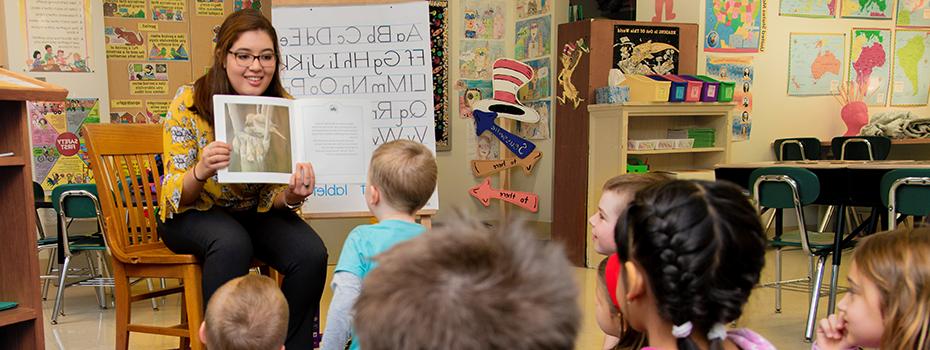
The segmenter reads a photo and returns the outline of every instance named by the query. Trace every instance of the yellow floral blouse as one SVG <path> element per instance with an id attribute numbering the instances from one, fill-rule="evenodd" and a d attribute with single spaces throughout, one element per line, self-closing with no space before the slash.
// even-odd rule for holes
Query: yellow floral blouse
<path id="1" fill-rule="evenodd" d="M 206 119 L 188 109 L 193 103 L 193 87 L 189 84 L 180 88 L 170 105 L 165 119 L 163 136 L 165 176 L 162 181 L 162 191 L 159 200 L 163 203 L 160 213 L 161 220 L 166 220 L 176 213 L 180 213 L 190 209 L 207 210 L 215 205 L 236 210 L 248 210 L 255 209 L 259 212 L 266 212 L 272 207 L 274 198 L 288 186 L 284 185 L 258 184 L 221 184 L 216 181 L 216 175 L 206 180 L 198 200 L 188 205 L 179 205 L 183 188 L 183 175 L 199 161 L 201 150 L 215 139 L 213 128 Z"/>

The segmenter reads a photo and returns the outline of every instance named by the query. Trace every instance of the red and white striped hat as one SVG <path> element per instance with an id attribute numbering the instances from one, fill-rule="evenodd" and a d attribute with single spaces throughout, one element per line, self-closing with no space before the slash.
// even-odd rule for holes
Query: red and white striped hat
<path id="1" fill-rule="evenodd" d="M 492 99 L 481 100 L 475 103 L 473 109 L 489 112 L 497 112 L 499 117 L 503 117 L 530 123 L 538 122 L 540 118 L 535 109 L 524 106 L 517 98 L 517 91 L 528 83 L 534 77 L 534 71 L 532 67 L 522 62 L 507 58 L 496 59 L 493 65 L 493 95 Z"/>

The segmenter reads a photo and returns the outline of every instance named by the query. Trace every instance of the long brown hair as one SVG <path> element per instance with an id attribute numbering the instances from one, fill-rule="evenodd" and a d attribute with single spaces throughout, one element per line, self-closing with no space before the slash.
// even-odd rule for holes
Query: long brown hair
<path id="1" fill-rule="evenodd" d="M 198 79 L 194 85 L 193 104 L 188 108 L 202 117 L 209 123 L 213 125 L 213 95 L 220 94 L 233 95 L 237 94 L 228 79 L 225 67 L 225 58 L 234 43 L 238 40 L 242 33 L 257 30 L 267 33 L 271 38 L 274 45 L 274 53 L 276 57 L 276 62 L 281 63 L 277 34 L 270 21 L 262 15 L 260 11 L 252 9 L 243 9 L 228 16 L 224 21 L 217 34 L 217 43 L 215 47 L 213 58 L 213 64 L 209 71 Z M 280 81 L 279 69 L 276 68 L 273 74 L 271 83 L 264 92 L 262 96 L 281 97 L 286 96 L 286 92 Z"/>
<path id="2" fill-rule="evenodd" d="M 930 290 L 930 230 L 929 229 L 901 230 L 876 234 L 865 239 L 856 249 L 853 259 L 862 275 L 875 284 L 880 293 L 884 330 L 881 341 L 881 348 L 892 350 L 913 350 L 930 348 Z"/>

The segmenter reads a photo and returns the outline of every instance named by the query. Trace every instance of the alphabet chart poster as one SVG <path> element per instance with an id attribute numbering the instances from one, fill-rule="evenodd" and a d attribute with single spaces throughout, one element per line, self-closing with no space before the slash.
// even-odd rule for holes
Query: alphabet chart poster
<path id="1" fill-rule="evenodd" d="M 407 139 L 422 143 L 435 152 L 436 147 L 433 99 L 433 79 L 430 46 L 430 30 L 428 1 L 407 3 L 355 6 L 273 7 L 271 18 L 278 34 L 281 51 L 281 81 L 288 92 L 296 98 L 349 99 L 361 99 L 369 102 L 373 110 L 367 113 L 370 138 L 358 141 L 368 144 L 360 148 L 370 152 L 383 143 L 397 139 Z M 312 213 L 368 211 L 364 199 L 364 183 L 318 183 L 314 199 L 308 202 L 306 210 Z M 424 209 L 438 209 L 438 197 L 436 193 Z M 365 154 L 361 159 L 370 160 L 370 154 Z"/>

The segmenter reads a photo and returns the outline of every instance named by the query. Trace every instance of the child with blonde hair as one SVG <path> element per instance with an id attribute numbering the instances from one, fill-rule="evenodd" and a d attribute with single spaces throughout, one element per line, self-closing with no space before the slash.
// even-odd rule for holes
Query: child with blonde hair
<path id="1" fill-rule="evenodd" d="M 416 222 L 415 213 L 424 206 L 431 197 L 436 187 L 438 167 L 432 152 L 422 144 L 407 140 L 397 140 L 380 145 L 372 155 L 365 194 L 366 203 L 374 216 L 379 220 L 378 224 L 357 226 L 349 235 L 342 248 L 332 281 L 334 294 L 328 313 L 321 346 L 322 350 L 343 350 L 350 337 L 353 317 L 352 308 L 361 290 L 361 282 L 377 265 L 371 258 L 399 243 L 422 234 L 427 229 Z M 358 349 L 358 341 L 352 341 L 350 349 Z"/>
<path id="2" fill-rule="evenodd" d="M 879 233 L 866 238 L 857 246 L 848 275 L 849 290 L 837 305 L 838 312 L 820 321 L 813 349 L 828 350 L 861 347 L 879 348 L 887 350 L 919 350 L 930 349 L 930 229 L 917 229 Z"/>
<path id="3" fill-rule="evenodd" d="M 725 325 L 739 318 L 753 288 L 757 285 L 764 262 L 766 240 L 757 212 L 739 188 L 731 183 L 676 180 L 652 185 L 638 192 L 625 215 L 616 225 L 615 240 L 621 265 L 617 296 L 625 317 L 631 327 L 647 335 L 649 347 L 643 349 L 682 350 L 732 349 L 753 350 L 775 349 L 770 342 L 748 329 L 728 330 Z"/>
<path id="4" fill-rule="evenodd" d="M 652 184 L 670 180 L 669 176 L 659 173 L 629 173 L 616 176 L 605 182 L 598 206 L 598 211 L 591 216 L 588 221 L 592 228 L 592 238 L 595 251 L 600 254 L 605 255 L 616 253 L 616 246 L 613 239 L 614 229 L 619 218 L 626 210 L 637 191 Z"/>
<path id="5" fill-rule="evenodd" d="M 250 274 L 230 280 L 219 288 L 210 299 L 200 329 L 200 340 L 212 350 L 284 350 L 288 319 L 288 304 L 277 283 L 268 277 Z"/>

